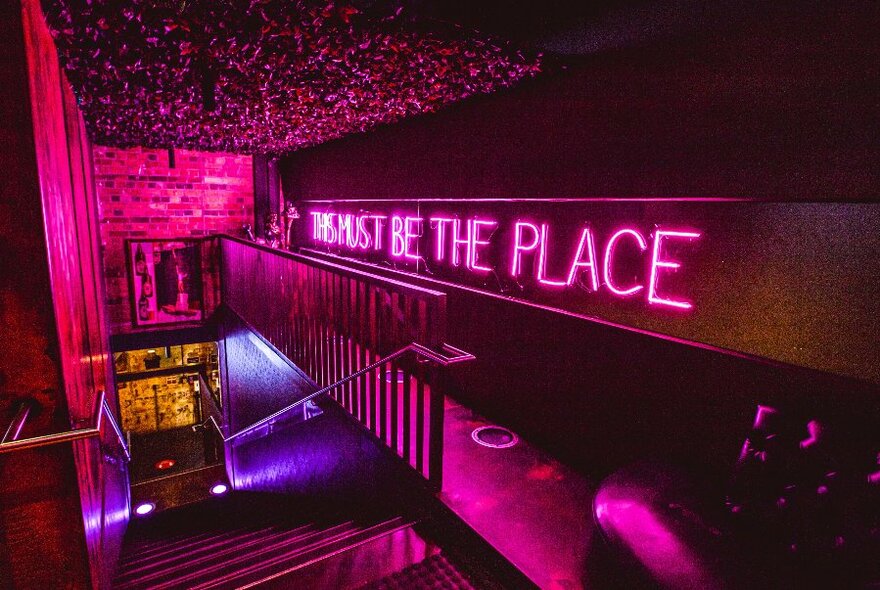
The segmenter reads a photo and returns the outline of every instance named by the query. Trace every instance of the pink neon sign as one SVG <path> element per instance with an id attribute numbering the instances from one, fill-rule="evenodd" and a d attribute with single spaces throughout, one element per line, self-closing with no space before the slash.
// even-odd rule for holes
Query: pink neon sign
<path id="1" fill-rule="evenodd" d="M 596 254 L 591 229 L 588 227 L 582 230 L 581 237 L 570 270 L 566 284 L 572 285 L 579 270 L 585 267 L 589 270 L 591 282 L 592 291 L 598 291 L 599 287 L 599 283 L 596 259 Z M 587 260 L 583 260 L 584 248 L 586 247 Z"/>
<path id="2" fill-rule="evenodd" d="M 483 228 L 492 229 L 496 227 L 498 223 L 494 221 L 473 219 L 473 234 L 471 244 L 471 249 L 470 266 L 471 270 L 485 272 L 492 272 L 492 268 L 478 264 L 479 254 L 479 248 L 483 246 L 489 246 L 491 243 L 489 237 L 484 240 L 479 239 Z"/>
<path id="3" fill-rule="evenodd" d="M 612 264 L 614 249 L 619 239 L 625 236 L 632 236 L 636 240 L 641 252 L 644 252 L 647 248 L 647 244 L 643 236 L 636 230 L 629 228 L 624 228 L 616 232 L 608 239 L 605 250 L 603 270 L 603 277 L 606 287 L 614 294 L 623 297 L 627 297 L 640 291 L 645 287 L 642 285 L 635 285 L 629 288 L 624 289 L 616 287 L 612 279 Z"/>
<path id="4" fill-rule="evenodd" d="M 607 233 L 585 223 L 577 231 L 577 240 L 557 236 L 550 224 L 520 220 L 512 222 L 512 229 L 502 233 L 503 226 L 498 220 L 481 217 L 461 217 L 450 215 L 417 216 L 400 213 L 389 215 L 343 213 L 311 211 L 311 236 L 313 241 L 356 252 L 385 252 L 387 256 L 411 264 L 421 265 L 430 263 L 432 268 L 447 268 L 477 274 L 493 273 L 507 276 L 521 284 L 533 284 L 542 288 L 567 289 L 575 287 L 616 299 L 643 299 L 647 305 L 682 311 L 691 310 L 695 305 L 681 293 L 673 293 L 680 281 L 671 280 L 671 274 L 682 269 L 684 263 L 677 259 L 679 251 L 686 254 L 703 233 L 689 228 L 657 227 L 647 232 L 633 226 L 620 226 Z M 564 268 L 567 275 L 555 274 Z M 570 230 L 560 235 L 572 235 Z"/>
<path id="5" fill-rule="evenodd" d="M 665 238 L 691 240 L 699 238 L 701 234 L 696 232 L 673 231 L 669 230 L 661 231 L 659 228 L 654 234 L 650 279 L 648 295 L 648 304 L 665 305 L 687 310 L 693 307 L 692 303 L 685 301 L 663 298 L 656 294 L 659 280 L 659 272 L 661 268 L 674 269 L 680 268 L 681 264 L 675 261 L 661 260 L 661 243 Z"/>
<path id="6" fill-rule="evenodd" d="M 540 239 L 540 233 L 538 229 L 534 224 L 522 222 L 515 223 L 515 235 L 512 260 L 511 273 L 512 277 L 519 277 L 522 270 L 522 253 L 531 251 L 538 247 Z M 527 246 L 523 242 L 523 237 L 522 230 L 527 228 L 530 230 L 532 235 L 531 241 Z"/>

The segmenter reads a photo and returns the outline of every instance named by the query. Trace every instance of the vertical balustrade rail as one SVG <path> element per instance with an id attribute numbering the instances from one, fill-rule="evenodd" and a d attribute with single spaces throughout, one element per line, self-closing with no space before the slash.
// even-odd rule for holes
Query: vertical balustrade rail
<path id="1" fill-rule="evenodd" d="M 271 249 L 233 238 L 220 238 L 222 301 L 323 388 L 376 362 L 413 341 L 438 351 L 446 335 L 446 305 L 445 294 L 295 254 Z M 443 406 L 444 396 L 436 367 L 409 353 L 334 389 L 330 395 L 378 438 L 438 489 L 442 478 Z"/>

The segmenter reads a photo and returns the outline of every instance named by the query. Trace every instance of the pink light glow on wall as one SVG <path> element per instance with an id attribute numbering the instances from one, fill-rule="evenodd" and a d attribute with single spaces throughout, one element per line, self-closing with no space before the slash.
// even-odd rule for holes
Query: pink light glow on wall
<path id="1" fill-rule="evenodd" d="M 350 242 L 350 238 L 353 232 L 356 239 L 356 234 L 352 230 L 352 215 L 348 214 L 342 214 L 338 216 L 338 244 L 341 245 L 346 244 L 349 248 L 353 247 Z M 357 244 L 355 239 L 355 245 Z"/>
<path id="2" fill-rule="evenodd" d="M 393 215 L 391 219 L 391 256 L 396 257 L 401 257 L 412 260 L 420 260 L 418 253 L 417 241 L 413 250 L 414 243 L 422 234 L 421 230 L 422 218 L 416 217 Z"/>
<path id="3" fill-rule="evenodd" d="M 472 229 L 472 224 L 471 220 L 466 220 L 466 232 L 463 238 L 461 236 L 461 223 L 459 219 L 454 219 L 451 233 L 452 241 L 452 263 L 455 267 L 460 265 L 460 258 L 459 249 L 462 244 L 465 248 L 465 254 L 466 266 L 470 268 Z"/>
<path id="4" fill-rule="evenodd" d="M 475 218 L 463 220 L 449 217 L 431 217 L 429 220 L 434 231 L 434 260 L 442 262 L 446 259 L 447 245 L 449 244 L 451 265 L 457 267 L 462 266 L 462 260 L 465 268 L 477 272 L 490 272 L 494 269 L 478 264 L 480 248 L 491 244 L 490 239 L 483 239 L 483 231 L 497 226 L 499 222 Z M 463 247 L 464 255 L 460 254 Z"/>
<path id="5" fill-rule="evenodd" d="M 421 226 L 422 228 L 423 219 L 419 217 L 404 217 L 404 257 L 414 260 L 419 260 L 417 240 L 415 245 L 416 252 L 414 255 L 411 249 L 414 240 L 416 240 L 422 235 Z"/>
<path id="6" fill-rule="evenodd" d="M 585 267 L 589 268 L 590 274 L 592 291 L 596 292 L 599 288 L 599 281 L 596 260 L 596 253 L 591 229 L 589 227 L 583 229 L 573 262 L 571 266 L 566 285 L 573 285 L 579 269 Z M 583 252 L 585 245 L 589 257 L 587 261 L 582 260 Z"/>
<path id="7" fill-rule="evenodd" d="M 445 224 L 452 223 L 455 219 L 443 217 L 433 217 L 429 220 L 432 224 L 436 223 L 436 225 L 431 227 L 435 229 L 436 238 L 435 239 L 435 260 L 440 261 L 444 260 L 445 239 Z"/>
<path id="8" fill-rule="evenodd" d="M 475 271 L 491 272 L 493 269 L 489 267 L 480 265 L 477 262 L 479 255 L 479 247 L 484 246 L 489 246 L 491 243 L 489 239 L 481 240 L 480 237 L 481 228 L 496 228 L 499 222 L 486 220 L 480 220 L 475 218 L 473 221 L 473 228 L 470 263 L 470 268 Z"/>
<path id="9" fill-rule="evenodd" d="M 522 263 L 522 253 L 534 250 L 539 244 L 541 235 L 538 227 L 533 224 L 526 222 L 517 222 L 515 225 L 513 253 L 511 268 L 511 274 L 514 278 L 520 276 Z M 532 240 L 530 244 L 526 245 L 522 242 L 522 230 L 525 228 L 532 232 Z"/>
<path id="10" fill-rule="evenodd" d="M 381 232 L 382 227 L 380 221 L 387 218 L 383 216 L 342 214 L 318 212 L 311 212 L 312 222 L 312 237 L 315 241 L 347 247 L 352 250 L 368 250 L 374 242 L 380 246 Z M 372 239 L 367 224 L 372 218 L 374 229 Z"/>
<path id="11" fill-rule="evenodd" d="M 694 306 L 691 302 L 662 298 L 657 293 L 659 278 L 659 272 L 662 268 L 674 270 L 681 268 L 681 264 L 675 261 L 661 260 L 661 245 L 664 239 L 675 239 L 694 240 L 701 236 L 700 232 L 662 230 L 658 229 L 654 234 L 654 239 L 651 264 L 651 269 L 648 294 L 648 304 L 672 306 L 679 309 L 688 310 Z"/>
<path id="12" fill-rule="evenodd" d="M 405 248 L 404 233 L 404 221 L 402 217 L 395 215 L 391 219 L 391 256 L 396 257 L 403 257 Z"/>
<path id="13" fill-rule="evenodd" d="M 615 286 L 612 280 L 612 258 L 617 241 L 622 237 L 627 236 L 631 236 L 635 238 L 642 253 L 647 249 L 647 243 L 642 235 L 636 230 L 629 228 L 620 229 L 610 237 L 606 245 L 604 258 L 603 271 L 603 277 L 605 285 L 609 291 L 618 296 L 625 297 L 635 294 L 645 287 L 642 285 L 635 285 L 629 288 L 624 289 L 620 289 Z"/>
<path id="14" fill-rule="evenodd" d="M 542 224 L 540 232 L 540 244 L 539 253 L 538 274 L 537 279 L 539 283 L 550 286 L 567 286 L 567 281 L 554 280 L 548 279 L 546 275 L 547 258 L 548 226 L 547 224 Z"/>
<path id="15" fill-rule="evenodd" d="M 383 225 L 388 216 L 380 215 L 370 215 L 369 218 L 373 220 L 373 244 L 375 250 L 381 250 L 382 246 L 382 242 L 381 238 Z"/>

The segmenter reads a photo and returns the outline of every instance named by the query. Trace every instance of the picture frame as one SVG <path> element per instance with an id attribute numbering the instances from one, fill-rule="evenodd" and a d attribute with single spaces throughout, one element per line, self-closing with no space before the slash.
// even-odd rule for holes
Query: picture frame
<path id="1" fill-rule="evenodd" d="M 205 318 L 201 252 L 201 240 L 190 238 L 172 239 L 129 239 L 125 241 L 129 292 L 133 326 L 140 327 L 199 322 Z"/>

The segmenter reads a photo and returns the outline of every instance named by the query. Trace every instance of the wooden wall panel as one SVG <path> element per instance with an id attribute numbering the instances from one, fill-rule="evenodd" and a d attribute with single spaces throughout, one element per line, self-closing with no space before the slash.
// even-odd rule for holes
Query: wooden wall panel
<path id="1" fill-rule="evenodd" d="M 840 437 L 837 444 L 852 445 L 854 457 L 870 448 L 869 459 L 880 449 L 880 385 L 665 339 L 527 305 L 505 298 L 488 296 L 469 289 L 447 286 L 448 341 L 474 354 L 477 360 L 451 368 L 443 385 L 447 395 L 491 421 L 507 426 L 528 440 L 579 469 L 600 478 L 623 465 L 646 458 L 688 465 L 723 478 L 741 448 L 758 403 L 777 407 L 800 419 L 824 419 Z M 431 280 L 348 260 L 347 265 L 394 279 L 404 279 L 426 288 L 444 287 Z M 323 255 L 329 260 L 339 262 L 339 258 Z"/>
<path id="2" fill-rule="evenodd" d="M 109 344 L 104 305 L 98 242 L 96 203 L 89 142 L 72 92 L 60 69 L 52 38 L 47 29 L 37 0 L 22 0 L 22 17 L 27 58 L 35 150 L 51 286 L 50 294 L 55 314 L 55 334 L 64 390 L 71 427 L 81 426 L 91 418 L 99 390 L 114 391 L 109 362 Z M 107 587 L 117 558 L 129 511 L 126 467 L 119 459 L 106 457 L 97 440 L 72 443 L 79 487 L 82 519 L 92 587 Z"/>
<path id="3" fill-rule="evenodd" d="M 880 181 L 876 88 L 880 45 L 877 35 L 877 5 L 869 0 L 823 3 L 782 0 L 770 3 L 749 2 L 712 26 L 705 17 L 730 2 L 700 3 L 707 15 L 689 18 L 690 28 L 667 38 L 640 8 L 622 9 L 614 20 L 622 30 L 601 31 L 572 22 L 565 32 L 569 51 L 564 68 L 554 67 L 548 58 L 545 72 L 506 91 L 473 98 L 432 113 L 298 151 L 280 161 L 284 194 L 304 199 L 529 198 L 736 197 L 766 201 L 877 201 Z"/>
<path id="4" fill-rule="evenodd" d="M 0 163 L 4 172 L 0 177 L 0 258 L 4 267 L 0 275 L 0 336 L 5 344 L 4 354 L 0 356 L 0 415 L 5 420 L 0 427 L 5 429 L 10 407 L 21 396 L 36 398 L 44 410 L 29 422 L 24 435 L 68 428 L 68 423 L 59 363 L 34 142 L 34 133 L 28 89 L 28 70 L 20 1 L 0 2 L 0 16 L 5 36 L 0 48 L 0 110 L 4 118 L 0 130 Z M 90 581 L 71 446 L 67 445 L 0 456 L 0 587 L 23 590 L 88 586 Z"/>

